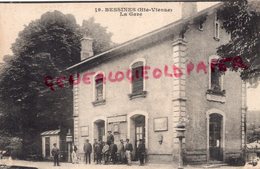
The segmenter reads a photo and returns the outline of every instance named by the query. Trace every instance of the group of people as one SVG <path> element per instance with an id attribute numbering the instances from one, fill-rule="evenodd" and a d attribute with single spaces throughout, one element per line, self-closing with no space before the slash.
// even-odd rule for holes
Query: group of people
<path id="1" fill-rule="evenodd" d="M 83 148 L 85 154 L 85 158 L 86 164 L 91 164 L 91 155 L 93 150 L 94 162 L 94 163 L 98 164 L 102 164 L 102 160 L 104 164 L 112 163 L 114 164 L 118 163 L 119 164 L 124 164 L 131 165 L 132 158 L 133 146 L 129 141 L 129 139 L 126 139 L 126 143 L 124 145 L 124 141 L 125 140 L 121 139 L 119 144 L 118 145 L 114 143 L 114 137 L 110 130 L 108 133 L 107 140 L 106 142 L 102 142 L 101 140 L 94 139 L 93 147 L 87 138 Z M 146 152 L 144 141 L 144 140 L 140 139 L 138 145 L 136 149 L 136 154 L 140 162 L 140 165 L 144 165 L 144 161 Z M 60 151 L 56 143 L 53 143 L 53 148 L 51 152 L 54 159 L 54 166 L 59 166 L 59 159 Z M 79 157 L 78 159 L 77 152 L 78 148 L 74 145 L 73 144 L 71 155 L 72 163 L 78 163 Z"/>
<path id="2" fill-rule="evenodd" d="M 132 157 L 133 146 L 129 141 L 129 139 L 126 139 L 126 143 L 125 145 L 123 139 L 121 139 L 119 144 L 118 145 L 114 143 L 114 137 L 110 130 L 108 133 L 107 140 L 106 142 L 102 142 L 101 140 L 94 139 L 93 147 L 87 138 L 83 148 L 84 149 L 86 164 L 91 163 L 91 154 L 93 149 L 94 161 L 97 164 L 101 164 L 101 163 L 103 159 L 104 164 L 112 163 L 114 164 L 118 163 L 119 164 L 124 164 L 131 165 L 131 160 L 132 162 L 131 155 Z M 136 151 L 138 157 L 140 162 L 140 166 L 144 164 L 145 154 L 145 146 L 144 141 L 140 139 Z"/>

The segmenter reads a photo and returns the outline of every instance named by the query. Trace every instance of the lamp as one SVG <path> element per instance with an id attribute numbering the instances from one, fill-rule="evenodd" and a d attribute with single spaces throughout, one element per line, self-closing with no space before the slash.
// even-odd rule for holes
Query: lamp
<path id="1" fill-rule="evenodd" d="M 163 136 L 164 135 L 160 134 L 158 136 L 158 141 L 160 145 L 163 143 Z"/>
<path id="2" fill-rule="evenodd" d="M 175 129 L 176 127 L 177 136 L 175 137 L 179 138 L 179 151 L 180 149 L 179 154 L 179 160 L 178 169 L 183 169 L 183 156 L 182 143 L 182 139 L 185 137 L 184 132 L 186 131 L 185 126 L 185 124 L 181 122 L 180 122 L 176 125 Z"/>
<path id="3" fill-rule="evenodd" d="M 68 129 L 68 132 L 66 136 L 66 140 L 68 147 L 68 162 L 71 162 L 71 155 L 70 157 L 71 146 L 72 140 L 73 142 L 72 135 L 70 129 Z"/>

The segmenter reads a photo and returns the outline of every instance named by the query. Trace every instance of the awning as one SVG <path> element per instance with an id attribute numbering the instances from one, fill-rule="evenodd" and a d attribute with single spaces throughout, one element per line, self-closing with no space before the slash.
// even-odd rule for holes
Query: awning
<path id="1" fill-rule="evenodd" d="M 58 130 L 54 130 L 46 131 L 41 133 L 41 136 L 56 135 L 59 135 L 60 131 L 59 128 Z"/>

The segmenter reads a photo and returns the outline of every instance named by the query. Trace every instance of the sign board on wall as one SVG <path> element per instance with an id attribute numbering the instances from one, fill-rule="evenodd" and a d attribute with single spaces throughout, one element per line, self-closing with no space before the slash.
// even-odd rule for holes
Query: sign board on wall
<path id="1" fill-rule="evenodd" d="M 126 115 L 122 115 L 118 116 L 108 117 L 107 120 L 108 123 L 122 122 L 126 122 L 127 120 Z"/>

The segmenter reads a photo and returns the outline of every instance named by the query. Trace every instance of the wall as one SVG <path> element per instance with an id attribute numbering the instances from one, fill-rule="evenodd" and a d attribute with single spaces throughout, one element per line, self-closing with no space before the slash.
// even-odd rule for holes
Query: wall
<path id="1" fill-rule="evenodd" d="M 106 121 L 108 117 L 125 115 L 127 118 L 126 122 L 120 122 L 120 137 L 126 139 L 134 128 L 128 128 L 131 121 L 131 116 L 135 114 L 145 114 L 147 118 L 148 127 L 147 140 L 146 145 L 148 149 L 149 160 L 158 162 L 167 161 L 172 161 L 173 155 L 179 153 L 173 147 L 173 134 L 175 130 L 173 123 L 173 107 L 172 98 L 173 84 L 172 79 L 168 77 L 164 77 L 157 79 L 152 78 L 152 71 L 149 71 L 148 76 L 150 77 L 145 83 L 145 89 L 148 95 L 144 98 L 137 98 L 130 100 L 128 96 L 130 92 L 130 85 L 127 79 L 117 83 L 107 82 L 105 92 L 106 100 L 105 105 L 93 106 L 93 79 L 90 85 L 81 83 L 76 87 L 78 95 L 74 96 L 74 103 L 77 107 L 78 117 L 76 116 L 77 129 L 76 142 L 79 146 L 79 152 L 83 154 L 83 146 L 85 139 L 89 138 L 92 144 L 94 134 L 93 123 L 97 120 L 101 119 Z M 186 102 L 186 114 L 188 119 L 185 143 L 186 153 L 186 159 L 190 162 L 204 162 L 208 159 L 207 148 L 207 112 L 212 109 L 217 109 L 225 114 L 225 131 L 224 135 L 225 139 L 225 156 L 227 159 L 229 153 L 238 153 L 241 148 L 241 90 L 241 81 L 239 75 L 233 72 L 226 72 L 224 79 L 224 88 L 226 91 L 225 102 L 223 103 L 207 100 L 206 92 L 209 87 L 209 76 L 208 71 L 205 75 L 203 72 L 197 73 L 195 68 L 191 75 L 186 77 L 186 86 L 185 91 L 187 99 Z M 126 71 L 134 60 L 141 58 L 145 59 L 147 66 L 162 68 L 166 64 L 170 66 L 173 64 L 172 53 L 172 39 L 168 39 L 157 43 L 153 45 L 128 54 L 122 57 L 117 57 L 86 71 L 81 73 L 81 75 L 87 72 L 93 72 L 102 71 L 107 75 L 112 70 L 114 74 L 117 70 Z M 203 31 L 199 31 L 194 24 L 185 34 L 187 45 L 186 58 L 195 64 L 203 61 L 207 64 L 209 57 L 216 54 L 216 48 L 220 45 L 228 41 L 228 35 L 221 29 L 219 42 L 213 39 L 214 33 L 214 15 L 209 15 L 204 25 Z M 168 131 L 155 132 L 153 128 L 154 119 L 160 117 L 168 117 Z M 80 130 L 81 126 L 89 126 L 89 132 L 88 136 L 82 136 Z M 158 144 L 158 139 L 159 135 L 163 135 L 163 144 Z M 111 127 L 111 123 L 105 128 Z"/>
<path id="2" fill-rule="evenodd" d="M 186 140 L 186 148 L 189 161 L 206 161 L 207 155 L 207 111 L 211 109 L 218 109 L 224 112 L 225 118 L 225 135 L 224 133 L 225 140 L 224 144 L 226 156 L 232 152 L 239 152 L 241 149 L 241 101 L 242 95 L 241 90 L 242 83 L 238 73 L 227 71 L 224 76 L 224 90 L 226 90 L 225 103 L 207 100 L 206 92 L 209 88 L 209 75 L 208 68 L 206 74 L 202 71 L 199 73 L 196 72 L 196 65 L 190 76 L 187 77 L 186 82 L 187 110 L 188 118 L 189 122 L 187 127 Z M 204 22 L 203 32 L 197 29 L 198 25 L 193 25 L 186 34 L 186 40 L 188 41 L 187 48 L 187 63 L 190 61 L 197 65 L 200 61 L 204 61 L 208 67 L 209 57 L 216 54 L 217 47 L 229 41 L 229 36 L 222 28 L 220 32 L 220 40 L 218 41 L 214 40 L 214 15 L 208 15 L 205 24 Z"/>
<path id="3" fill-rule="evenodd" d="M 161 154 L 167 155 L 168 159 L 171 158 L 172 150 L 172 137 L 171 135 L 173 128 L 170 121 L 172 116 L 171 111 L 171 102 L 170 91 L 172 87 L 170 82 L 171 78 L 164 77 L 157 79 L 152 78 L 152 72 L 150 70 L 148 75 L 150 78 L 145 83 L 145 89 L 147 92 L 146 98 L 137 98 L 130 100 L 128 96 L 130 92 L 130 85 L 129 81 L 125 79 L 118 83 L 106 82 L 106 101 L 105 105 L 94 106 L 92 105 L 93 97 L 93 86 L 80 83 L 78 87 L 78 92 L 79 122 L 79 126 L 89 125 L 89 137 L 83 137 L 81 137 L 79 130 L 79 151 L 82 153 L 83 149 L 84 139 L 89 138 L 93 143 L 93 125 L 93 119 L 102 119 L 111 116 L 124 115 L 128 115 L 136 111 L 136 113 L 140 112 L 147 113 L 148 121 L 147 119 L 148 125 L 148 153 L 155 156 Z M 171 63 L 171 41 L 169 40 L 157 43 L 154 47 L 149 48 L 145 48 L 133 53 L 130 53 L 123 57 L 118 57 L 106 63 L 101 64 L 93 69 L 86 71 L 104 71 L 106 75 L 111 71 L 115 72 L 118 70 L 127 71 L 130 65 L 135 59 L 142 58 L 146 59 L 146 65 L 153 67 L 158 67 L 163 69 L 164 65 Z M 158 132 L 153 132 L 153 119 L 158 117 L 168 117 L 169 124 L 168 125 L 168 131 Z M 162 146 L 158 142 L 158 135 L 163 134 L 164 140 Z M 124 133 L 128 133 L 126 126 L 123 126 L 119 129 Z"/>

